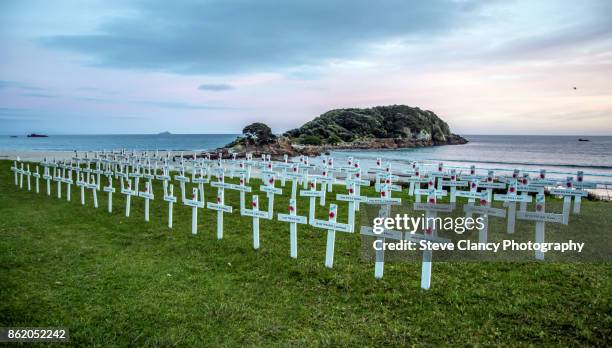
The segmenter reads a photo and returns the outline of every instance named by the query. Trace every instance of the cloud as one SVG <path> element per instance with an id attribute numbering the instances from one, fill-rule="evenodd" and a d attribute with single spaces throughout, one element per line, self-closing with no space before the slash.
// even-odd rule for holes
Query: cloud
<path id="1" fill-rule="evenodd" d="M 178 109 L 186 109 L 209 110 L 237 110 L 242 108 L 222 106 L 209 105 L 189 103 L 187 102 L 165 101 L 133 101 L 133 103 L 143 104 L 150 105 L 163 108 Z"/>
<path id="2" fill-rule="evenodd" d="M 22 93 L 21 96 L 29 97 L 42 98 L 58 98 L 58 96 L 50 94 L 42 93 Z"/>
<path id="3" fill-rule="evenodd" d="M 41 120 L 40 113 L 35 110 L 20 108 L 10 108 L 0 107 L 0 120 L 7 121 L 37 121 Z"/>
<path id="4" fill-rule="evenodd" d="M 104 94 L 111 95 L 115 95 L 120 93 L 118 91 L 110 90 L 102 88 L 94 87 L 78 87 L 80 88 L 76 88 L 75 90 L 83 92 L 90 92 Z"/>
<path id="5" fill-rule="evenodd" d="M 235 89 L 232 85 L 226 84 L 203 84 L 198 87 L 199 90 L 210 91 L 223 91 Z"/>
<path id="6" fill-rule="evenodd" d="M 10 88 L 26 90 L 35 91 L 41 91 L 48 90 L 48 89 L 35 86 L 29 84 L 16 81 L 2 80 L 0 80 L 0 89 L 5 89 Z"/>
<path id="7" fill-rule="evenodd" d="M 331 59 L 341 59 L 367 52 L 370 44 L 389 40 L 440 35 L 468 21 L 474 20 L 474 12 L 481 2 L 473 0 L 449 1 L 441 0 L 419 1 L 392 0 L 382 3 L 368 0 L 354 1 L 345 0 L 339 1 L 317 0 L 298 2 L 280 2 L 271 0 L 253 1 L 216 1 L 176 3 L 163 0 L 131 3 L 124 15 L 112 16 L 93 33 L 69 35 L 56 35 L 43 37 L 38 40 L 45 46 L 79 53 L 89 58 L 89 64 L 96 66 L 189 74 L 273 71 L 290 67 L 316 65 Z"/>
<path id="8" fill-rule="evenodd" d="M 158 108 L 175 109 L 200 110 L 244 110 L 244 108 L 235 107 L 219 105 L 209 105 L 178 101 L 152 100 L 125 100 L 104 98 L 84 97 L 73 97 L 72 99 L 79 101 L 112 104 L 136 104 L 153 106 Z"/>

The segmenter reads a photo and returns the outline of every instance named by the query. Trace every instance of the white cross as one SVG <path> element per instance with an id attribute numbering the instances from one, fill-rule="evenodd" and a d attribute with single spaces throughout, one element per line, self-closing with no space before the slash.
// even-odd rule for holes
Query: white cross
<path id="1" fill-rule="evenodd" d="M 27 166 L 27 170 L 26 168 L 25 174 L 27 178 L 27 190 L 30 191 L 31 191 L 31 175 L 30 166 L 28 162 Z"/>
<path id="2" fill-rule="evenodd" d="M 307 224 L 307 220 L 306 216 L 300 216 L 296 215 L 297 207 L 295 199 L 290 199 L 289 206 L 289 214 L 284 214 L 280 213 L 277 215 L 278 221 L 286 222 L 290 224 L 290 257 L 297 258 L 297 224 Z"/>
<path id="3" fill-rule="evenodd" d="M 251 203 L 252 209 L 241 209 L 241 215 L 247 216 L 251 216 L 253 219 L 253 249 L 258 250 L 260 246 L 259 231 L 259 218 L 268 218 L 268 213 L 265 211 L 259 211 L 259 201 L 257 195 L 253 195 Z"/>
<path id="4" fill-rule="evenodd" d="M 315 212 L 316 202 L 315 202 L 317 197 L 321 197 L 322 193 L 322 192 L 317 190 L 316 186 L 317 184 L 316 179 L 312 179 L 310 182 L 310 190 L 301 190 L 300 192 L 300 196 L 303 197 L 309 197 L 309 220 L 312 220 L 311 221 L 315 219 Z"/>
<path id="5" fill-rule="evenodd" d="M 267 193 L 268 205 L 268 219 L 273 219 L 274 199 L 275 195 L 282 195 L 282 189 L 278 188 L 275 188 L 275 179 L 273 175 L 264 180 L 264 185 L 260 186 L 260 191 Z"/>
<path id="6" fill-rule="evenodd" d="M 90 182 L 86 184 L 87 188 L 92 190 L 92 194 L 94 202 L 94 208 L 98 208 L 97 192 L 97 188 L 96 179 L 92 176 L 90 176 Z"/>
<path id="7" fill-rule="evenodd" d="M 512 180 L 509 184 L 507 194 L 494 194 L 494 201 L 502 201 L 508 203 L 508 216 L 507 233 L 511 234 L 514 233 L 515 226 L 516 212 L 516 202 L 527 202 L 527 203 L 532 201 L 532 197 L 530 196 L 517 195 L 517 184 L 516 180 Z"/>
<path id="8" fill-rule="evenodd" d="M 506 213 L 505 209 L 495 208 L 491 207 L 491 202 L 484 198 L 484 195 L 480 200 L 480 205 L 478 206 L 473 205 L 469 204 L 465 204 L 463 207 L 464 212 L 470 216 L 473 214 L 481 215 L 483 219 L 482 224 L 482 228 L 479 229 L 479 243 L 487 243 L 488 237 L 488 225 L 490 216 L 505 218 L 506 217 Z"/>
<path id="9" fill-rule="evenodd" d="M 17 165 L 17 161 L 14 161 L 14 164 L 12 168 L 11 166 L 11 171 L 15 172 L 14 173 L 14 177 L 15 185 L 18 186 L 19 184 L 18 177 L 19 179 L 19 169 Z"/>
<path id="10" fill-rule="evenodd" d="M 336 222 L 337 214 L 337 204 L 330 204 L 329 215 L 329 221 L 320 220 L 316 219 L 310 220 L 310 225 L 316 228 L 321 228 L 327 230 L 327 242 L 326 249 L 325 266 L 329 268 L 333 267 L 334 258 L 335 238 L 335 232 L 338 231 L 342 232 L 351 233 L 351 226 L 347 224 L 338 223 Z"/>
<path id="11" fill-rule="evenodd" d="M 404 239 L 402 232 L 392 230 L 384 229 L 383 232 L 379 233 L 374 232 L 372 227 L 365 226 L 361 226 L 360 233 L 362 235 L 375 237 L 376 239 L 373 245 L 374 247 L 377 243 L 382 246 L 385 243 L 385 239 L 389 239 L 402 240 Z M 375 269 L 374 274 L 375 278 L 379 279 L 383 277 L 384 269 L 384 248 L 380 247 L 375 249 Z M 381 207 L 379 214 L 379 217 L 384 218 L 389 216 L 389 205 Z"/>
<path id="12" fill-rule="evenodd" d="M 133 195 L 137 195 L 137 193 L 134 189 L 133 191 L 131 185 L 131 180 L 129 177 L 125 178 L 125 187 L 124 184 L 124 177 L 121 177 L 121 193 L 125 195 L 126 195 L 126 201 L 125 216 L 128 217 L 130 216 L 131 200 L 131 196 Z"/>
<path id="13" fill-rule="evenodd" d="M 39 167 L 37 164 L 36 169 L 36 170 L 33 174 L 34 179 L 35 177 L 35 181 L 36 193 L 39 193 L 39 180 L 40 178 Z"/>
<path id="14" fill-rule="evenodd" d="M 575 189 L 573 185 L 573 178 L 568 176 L 566 183 L 566 188 L 553 188 L 549 191 L 551 195 L 563 196 L 563 223 L 566 224 L 569 222 L 569 215 L 572 197 L 586 197 L 588 194 L 588 192 L 580 189 Z"/>
<path id="15" fill-rule="evenodd" d="M 70 201 L 71 199 L 71 185 L 73 184 L 72 175 L 72 171 L 70 167 L 68 169 L 68 173 L 67 175 L 63 175 L 63 179 L 62 180 L 67 186 L 67 201 Z"/>
<path id="16" fill-rule="evenodd" d="M 60 199 L 61 199 L 61 188 L 62 178 L 60 169 L 58 167 L 54 167 L 54 176 L 53 180 L 56 181 L 57 185 L 57 198 Z M 84 203 L 85 202 L 81 203 L 84 204 Z"/>
<path id="17" fill-rule="evenodd" d="M 244 174 L 243 173 L 240 177 L 239 184 L 237 185 L 232 185 L 231 189 L 239 191 L 240 195 L 240 211 L 241 211 L 246 208 L 245 207 L 245 193 L 247 192 L 251 192 L 252 190 L 250 186 L 246 186 L 245 183 L 246 179 Z"/>
<path id="18" fill-rule="evenodd" d="M 223 238 L 223 213 L 232 213 L 232 207 L 224 204 L 224 188 L 232 188 L 231 184 L 224 183 L 224 177 L 222 173 L 219 177 L 219 181 L 212 183 L 211 186 L 218 188 L 218 193 L 216 199 L 216 203 L 209 202 L 205 205 L 209 209 L 217 211 L 217 237 L 219 240 Z"/>
<path id="19" fill-rule="evenodd" d="M 297 193 L 297 187 L 298 181 L 302 180 L 303 176 L 303 174 L 298 172 L 298 166 L 294 165 L 289 173 L 286 174 L 286 177 L 292 181 L 292 184 L 291 199 L 296 199 Z"/>
<path id="20" fill-rule="evenodd" d="M 596 183 L 584 182 L 584 175 L 583 171 L 579 171 L 577 172 L 576 181 L 574 182 L 574 186 L 578 189 L 582 190 L 586 188 L 596 188 Z M 578 214 L 580 213 L 581 205 L 581 196 L 575 196 L 574 201 L 574 207 L 573 212 L 574 214 Z"/>
<path id="21" fill-rule="evenodd" d="M 168 211 L 168 228 L 172 228 L 173 222 L 173 205 L 177 200 L 173 193 L 173 184 L 170 184 L 167 189 L 168 190 L 164 190 L 164 201 L 168 202 L 169 206 Z M 201 207 L 203 207 L 203 203 L 202 202 Z M 197 227 L 197 220 L 196 222 L 196 229 Z"/>
<path id="22" fill-rule="evenodd" d="M 354 232 L 355 223 L 355 219 L 356 203 L 363 202 L 367 202 L 367 197 L 358 195 L 356 192 L 355 187 L 356 186 L 353 182 L 350 186 L 348 190 L 348 194 L 336 194 L 336 200 L 341 201 L 348 201 L 348 223 L 351 227 L 351 231 Z"/>
<path id="23" fill-rule="evenodd" d="M 144 199 L 145 203 L 144 213 L 145 215 L 144 217 L 146 222 L 150 221 L 149 220 L 149 201 L 154 199 L 154 194 L 152 190 L 152 185 L 151 180 L 147 180 L 149 181 L 145 182 L 145 186 L 144 191 L 142 191 L 138 192 L 138 196 Z"/>
<path id="24" fill-rule="evenodd" d="M 192 207 L 192 234 L 195 235 L 197 234 L 198 226 L 198 208 L 204 208 L 204 196 L 200 200 L 198 197 L 198 188 L 193 187 L 191 199 L 186 199 L 182 202 L 186 205 Z"/>
<path id="25" fill-rule="evenodd" d="M 420 196 L 421 195 L 427 195 L 427 199 L 428 203 L 433 204 L 437 203 L 437 198 L 439 197 L 443 197 L 447 195 L 447 191 L 446 190 L 436 189 L 435 186 L 434 178 L 431 178 L 428 182 L 428 188 L 426 189 L 415 189 L 415 194 Z"/>
<path id="26" fill-rule="evenodd" d="M 85 180 L 85 174 L 81 171 L 77 169 L 76 174 L 76 186 L 79 187 L 80 191 L 80 197 L 81 205 L 85 205 L 85 189 L 87 185 L 87 183 Z"/>
<path id="27" fill-rule="evenodd" d="M 189 178 L 184 175 L 185 174 L 184 167 L 180 165 L 179 170 L 179 175 L 175 175 L 174 179 L 180 182 L 181 196 L 181 201 L 185 201 L 186 192 L 185 183 L 189 182 Z"/>
<path id="28" fill-rule="evenodd" d="M 355 173 L 355 177 L 346 181 L 347 187 L 354 185 L 355 196 L 361 196 L 361 186 L 365 186 L 369 187 L 370 186 L 370 182 L 369 180 L 365 180 L 361 178 L 361 169 L 359 172 Z M 360 209 L 360 203 L 363 203 L 359 201 L 355 203 L 355 211 L 359 211 Z"/>
<path id="29" fill-rule="evenodd" d="M 419 243 L 423 240 L 427 241 L 428 245 L 444 244 L 449 243 L 449 240 L 437 237 L 437 233 L 435 220 L 437 216 L 437 212 L 452 212 L 455 204 L 438 204 L 435 202 L 431 203 L 414 203 L 412 208 L 416 211 L 425 211 L 425 229 L 424 234 L 420 235 L 415 233 L 406 233 L 406 239 Z M 421 284 L 421 288 L 427 290 L 430 288 L 431 282 L 431 275 L 433 251 L 429 247 L 427 250 L 423 250 L 422 261 Z M 432 226 L 430 226 L 430 221 L 434 221 Z M 435 200 L 435 195 L 433 196 Z"/>
<path id="30" fill-rule="evenodd" d="M 115 191 L 115 189 L 113 186 L 112 180 L 112 176 L 111 175 L 107 175 L 108 181 L 108 186 L 103 187 L 103 191 L 108 193 L 108 212 L 111 213 L 112 213 L 112 195 Z"/>
<path id="31" fill-rule="evenodd" d="M 554 223 L 564 223 L 563 214 L 547 213 L 545 211 L 545 194 L 536 194 L 536 212 L 521 211 L 517 213 L 517 219 L 536 221 L 535 242 L 538 243 L 544 243 L 545 239 L 545 222 Z M 535 258 L 538 260 L 544 260 L 544 253 L 539 249 L 535 251 Z"/>
<path id="32" fill-rule="evenodd" d="M 51 194 L 51 186 L 50 182 L 52 178 L 52 177 L 50 174 L 50 172 L 49 163 L 46 162 L 46 158 L 45 161 L 43 164 L 44 169 L 43 170 L 43 179 L 46 180 L 46 191 L 48 196 L 52 195 Z"/>
<path id="33" fill-rule="evenodd" d="M 457 187 L 464 187 L 468 186 L 468 182 L 467 181 L 463 181 L 457 180 L 457 175 L 454 169 L 453 169 L 450 176 L 450 180 L 447 181 L 443 180 L 439 180 L 439 189 L 441 190 L 445 187 L 450 187 L 450 203 L 456 203 L 456 195 Z"/>
<path id="34" fill-rule="evenodd" d="M 536 193 L 544 193 L 544 186 L 536 186 L 530 185 L 529 177 L 527 173 L 524 173 L 522 178 L 519 181 L 517 187 L 517 192 L 521 192 L 521 196 L 528 196 L 529 192 Z M 527 206 L 527 202 L 523 201 L 520 204 L 520 211 L 526 211 Z"/>

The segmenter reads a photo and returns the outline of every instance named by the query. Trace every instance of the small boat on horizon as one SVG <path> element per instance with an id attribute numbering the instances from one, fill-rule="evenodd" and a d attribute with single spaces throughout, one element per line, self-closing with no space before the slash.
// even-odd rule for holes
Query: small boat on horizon
<path id="1" fill-rule="evenodd" d="M 46 135 L 34 133 L 32 133 L 27 135 L 28 138 L 35 137 L 49 137 Z"/>
<path id="2" fill-rule="evenodd" d="M 589 142 L 590 140 L 589 139 L 579 138 L 578 141 L 581 142 Z"/>

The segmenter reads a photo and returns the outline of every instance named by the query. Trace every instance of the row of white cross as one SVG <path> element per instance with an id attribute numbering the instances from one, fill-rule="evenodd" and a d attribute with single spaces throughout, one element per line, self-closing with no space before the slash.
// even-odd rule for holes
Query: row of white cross
<path id="1" fill-rule="evenodd" d="M 272 162 L 268 156 L 262 157 L 262 161 L 254 161 L 250 155 L 244 161 L 199 159 L 187 160 L 181 156 L 178 165 L 171 165 L 172 159 L 153 156 L 128 155 L 124 152 L 96 154 L 94 158 L 75 156 L 72 160 L 63 162 L 43 160 L 40 164 L 44 168 L 42 179 L 46 181 L 47 195 L 51 195 L 50 181 L 56 182 L 58 199 L 62 196 L 62 183 L 67 187 L 66 197 L 70 200 L 72 183 L 80 187 L 81 204 L 85 204 L 85 189 L 91 190 L 95 208 L 98 208 L 96 191 L 101 189 L 108 194 L 108 211 L 112 213 L 113 178 L 120 180 L 121 193 L 125 195 L 125 215 L 129 216 L 132 195 L 145 200 L 145 221 L 149 221 L 149 201 L 154 199 L 153 179 L 163 182 L 163 198 L 168 204 L 168 227 L 172 228 L 173 204 L 177 203 L 171 179 L 179 183 L 182 203 L 192 208 L 192 233 L 197 235 L 198 209 L 206 208 L 217 211 L 217 239 L 223 239 L 223 215 L 234 212 L 232 206 L 225 204 L 225 189 L 240 192 L 240 214 L 253 218 L 253 249 L 259 249 L 259 219 L 273 219 L 274 195 L 282 195 L 282 189 L 275 186 L 277 176 L 283 188 L 287 180 L 291 181 L 291 196 L 288 214 L 277 213 L 277 220 L 290 224 L 290 257 L 297 258 L 297 224 L 305 224 L 327 230 L 325 266 L 333 267 L 336 231 L 350 233 L 355 231 L 355 214 L 361 204 L 380 205 L 380 217 L 389 216 L 391 205 L 401 205 L 401 198 L 392 197 L 393 192 L 402 192 L 398 176 L 393 174 L 390 164 L 383 168 L 381 159 L 368 171 L 375 174 L 375 188 L 380 197 L 367 197 L 360 194 L 360 186 L 370 186 L 370 181 L 362 177 L 359 162 L 349 158 L 346 166 L 334 166 L 332 157 L 323 157 L 321 164 L 311 164 L 308 157 L 300 157 L 299 163 L 290 163 L 285 155 L 285 162 Z M 458 197 L 467 198 L 469 202 L 463 208 L 467 216 L 480 215 L 484 218 L 484 226 L 479 232 L 479 242 L 486 243 L 489 216 L 508 217 L 507 233 L 514 233 L 515 218 L 536 221 L 536 243 L 544 242 L 545 222 L 568 223 L 572 196 L 575 200 L 574 213 L 579 213 L 581 197 L 586 196 L 585 188 L 595 187 L 592 183 L 585 183 L 581 171 L 575 179 L 567 178 L 564 188 L 557 188 L 558 182 L 546 179 L 546 171 L 541 171 L 539 177 L 532 179 L 516 170 L 511 176 L 496 176 L 490 170 L 486 176 L 476 175 L 474 166 L 468 174 L 458 174 L 455 170 L 445 171 L 441 162 L 436 170 L 427 172 L 418 163 L 414 163 L 412 169 L 406 172 L 409 184 L 408 195 L 415 197 L 414 210 L 425 212 L 426 218 L 435 218 L 438 212 L 451 212 Z M 338 205 L 330 204 L 327 220 L 316 219 L 316 199 L 321 206 L 325 206 L 326 194 L 333 191 L 334 173 L 344 173 L 348 194 L 337 194 L 336 200 L 348 202 L 348 220 L 347 224 L 336 222 Z M 421 234 L 385 230 L 380 234 L 374 233 L 371 227 L 361 227 L 360 234 L 381 239 L 411 240 L 442 244 L 450 240 L 438 237 L 435 228 L 429 227 Z M 30 191 L 30 176 L 35 178 L 36 192 L 39 193 L 39 167 L 32 173 L 29 163 L 15 162 L 11 169 L 15 176 L 15 184 L 23 188 L 24 176 Z M 248 184 L 254 169 L 258 169 L 263 183 L 259 190 L 267 195 L 269 209 L 260 211 L 258 195 L 252 195 L 250 207 L 245 206 L 246 194 L 253 191 Z M 545 187 L 554 187 L 549 193 L 564 197 L 563 214 L 546 213 L 544 209 L 544 191 Z M 430 288 L 432 251 L 423 251 L 421 288 Z M 296 199 L 300 183 L 299 196 L 310 198 L 309 216 L 297 215 Z M 375 278 L 382 278 L 384 266 L 384 251 L 376 251 Z M 204 183 L 218 189 L 215 202 L 204 202 Z M 526 211 L 527 204 L 532 201 L 531 193 L 536 193 L 536 211 Z M 226 173 L 240 178 L 240 184 L 225 183 Z M 490 206 L 493 200 L 503 202 L 508 211 Z M 186 193 L 186 185 L 190 182 L 196 184 L 189 199 Z M 448 196 L 450 204 L 438 204 L 438 198 Z M 108 177 L 108 186 L 101 187 L 101 175 Z M 143 191 L 138 190 L 141 177 L 145 181 Z M 544 253 L 536 252 L 536 259 L 544 259 Z M 505 190 L 506 194 L 493 194 L 493 190 Z M 421 196 L 427 196 L 427 201 L 421 204 Z M 516 213 L 516 203 L 520 204 L 520 211 Z M 76 175 L 76 184 L 73 180 L 73 171 Z M 469 190 L 458 190 L 465 186 Z M 211 181 L 213 174 L 217 180 Z M 186 175 L 190 169 L 191 176 Z"/>

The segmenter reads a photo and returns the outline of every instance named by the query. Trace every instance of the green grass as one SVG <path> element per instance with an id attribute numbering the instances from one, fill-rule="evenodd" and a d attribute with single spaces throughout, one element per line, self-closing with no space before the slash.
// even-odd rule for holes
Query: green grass
<path id="1" fill-rule="evenodd" d="M 611 263 L 461 262 L 434 262 L 431 291 L 420 290 L 420 262 L 386 263 L 384 279 L 374 280 L 372 263 L 361 260 L 361 237 L 337 232 L 334 269 L 324 267 L 326 232 L 302 225 L 298 229 L 298 260 L 289 259 L 288 224 L 261 219 L 261 249 L 252 250 L 251 218 L 225 214 L 225 237 L 220 242 L 216 238 L 216 212 L 204 209 L 199 212 L 199 235 L 191 235 L 191 208 L 176 204 L 173 230 L 167 228 L 167 204 L 161 200 L 160 183 L 155 184 L 156 199 L 151 203 L 151 222 L 144 223 L 143 199 L 133 198 L 131 218 L 124 217 L 124 195 L 114 194 L 114 213 L 106 213 L 106 193 L 99 193 L 99 209 L 94 209 L 89 191 L 85 207 L 80 205 L 78 190 L 73 186 L 72 202 L 57 199 L 54 183 L 51 197 L 46 197 L 41 179 L 41 194 L 18 189 L 14 184 L 9 161 L 0 161 L 0 326 L 68 326 L 73 346 L 175 346 L 296 345 L 542 345 L 609 345 L 612 332 Z M 612 205 L 606 202 L 584 202 L 581 229 L 588 227 L 588 218 L 611 220 Z M 288 186 L 283 197 L 276 197 L 276 211 L 286 212 Z M 226 200 L 237 209 L 239 193 L 226 191 Z M 299 199 L 298 213 L 307 216 L 307 199 Z M 346 218 L 346 204 L 339 202 L 340 221 Z M 206 188 L 207 201 L 213 200 L 215 190 Z M 327 211 L 318 207 L 317 215 L 326 216 Z M 264 194 L 259 196 L 262 207 L 267 204 Z M 333 194 L 346 192 L 338 185 Z M 582 231 L 574 230 L 576 241 Z M 374 195 L 370 188 L 362 193 Z"/>

